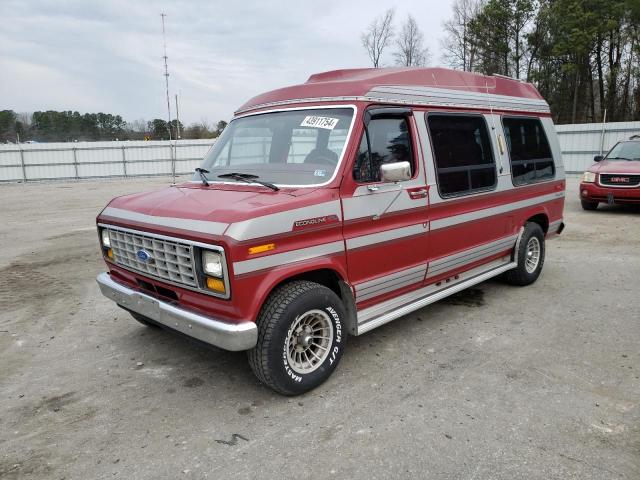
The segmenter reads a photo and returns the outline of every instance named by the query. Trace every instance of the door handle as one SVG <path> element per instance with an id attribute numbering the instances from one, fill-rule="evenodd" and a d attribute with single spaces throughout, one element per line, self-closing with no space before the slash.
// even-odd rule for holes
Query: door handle
<path id="1" fill-rule="evenodd" d="M 411 199 L 417 199 L 426 198 L 428 194 L 428 188 L 420 188 L 413 190 L 409 190 L 409 195 Z"/>

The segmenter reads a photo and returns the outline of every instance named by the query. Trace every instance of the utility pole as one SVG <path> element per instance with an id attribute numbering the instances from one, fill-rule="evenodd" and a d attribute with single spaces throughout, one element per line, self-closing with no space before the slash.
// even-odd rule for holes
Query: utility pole
<path id="1" fill-rule="evenodd" d="M 171 111 L 169 91 L 169 80 L 168 65 L 167 61 L 168 59 L 166 45 L 165 20 L 166 15 L 164 12 L 160 14 L 161 16 L 162 27 L 163 45 L 164 55 L 163 57 L 164 61 L 166 96 L 167 109 L 168 117 L 168 123 L 167 125 L 170 145 L 172 140 L 171 129 Z M 175 155 L 172 153 L 171 157 L 171 165 L 173 180 L 173 184 L 175 184 Z M 173 152 L 173 151 L 170 147 L 170 152 Z"/>
<path id="2" fill-rule="evenodd" d="M 175 145 L 174 158 L 177 162 L 177 151 L 178 141 L 181 137 L 180 136 L 180 132 L 179 111 L 178 98 L 178 94 L 175 94 L 175 98 L 176 118 L 176 132 Z"/>

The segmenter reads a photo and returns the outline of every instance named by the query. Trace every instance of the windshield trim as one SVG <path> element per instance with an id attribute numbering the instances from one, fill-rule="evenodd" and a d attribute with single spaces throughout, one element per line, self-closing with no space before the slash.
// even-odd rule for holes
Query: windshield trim
<path id="1" fill-rule="evenodd" d="M 337 176 L 347 151 L 354 127 L 358 111 L 358 107 L 354 104 L 331 104 L 327 105 L 318 105 L 298 107 L 274 109 L 238 115 L 233 118 L 229 124 L 237 119 L 264 114 L 290 111 L 309 110 L 340 108 L 351 108 L 353 112 L 351 123 L 349 127 L 341 154 L 332 176 L 329 180 L 323 183 L 315 184 L 308 184 L 298 185 L 275 183 L 273 184 L 280 188 L 317 188 L 331 184 Z M 208 183 L 213 184 L 237 185 L 240 183 L 236 181 L 231 182 L 227 181 L 222 181 L 214 179 L 210 179 Z M 248 183 L 243 182 L 242 185 L 247 186 L 264 186 L 254 182 Z M 202 184 L 201 180 L 189 180 L 189 183 Z"/>

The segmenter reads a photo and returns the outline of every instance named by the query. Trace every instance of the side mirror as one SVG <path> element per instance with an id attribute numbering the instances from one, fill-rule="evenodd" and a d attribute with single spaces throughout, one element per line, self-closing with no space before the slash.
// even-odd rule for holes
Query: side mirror
<path id="1" fill-rule="evenodd" d="M 380 177 L 382 182 L 392 183 L 409 180 L 411 177 L 411 167 L 409 161 L 401 161 L 392 163 L 382 164 L 380 168 Z"/>
<path id="2" fill-rule="evenodd" d="M 599 162 L 603 160 L 604 157 L 602 155 L 598 155 L 594 156 L 594 162 Z"/>

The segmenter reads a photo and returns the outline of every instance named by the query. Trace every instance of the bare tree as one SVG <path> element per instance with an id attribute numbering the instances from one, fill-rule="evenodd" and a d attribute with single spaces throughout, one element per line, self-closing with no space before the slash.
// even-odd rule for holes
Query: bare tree
<path id="1" fill-rule="evenodd" d="M 409 14 L 406 20 L 402 25 L 400 33 L 395 42 L 396 46 L 395 56 L 397 65 L 406 66 L 424 66 L 428 64 L 430 55 L 429 49 L 424 46 L 424 36 L 420 30 L 414 18 Z"/>
<path id="2" fill-rule="evenodd" d="M 22 124 L 25 128 L 31 126 L 33 113 L 31 112 L 21 112 L 17 114 L 17 121 L 21 122 Z"/>
<path id="3" fill-rule="evenodd" d="M 361 35 L 362 45 L 366 50 L 374 68 L 379 68 L 382 54 L 386 47 L 391 43 L 394 34 L 393 27 L 394 9 L 388 9 L 384 14 L 379 17 L 375 18 L 366 31 Z"/>
<path id="4" fill-rule="evenodd" d="M 472 19 L 476 17 L 478 13 L 484 4 L 484 0 L 457 0 L 453 3 L 452 12 L 452 18 L 443 23 L 443 28 L 446 34 L 444 38 L 440 40 L 443 53 L 441 59 L 445 64 L 451 67 L 467 71 L 473 71 L 476 54 L 469 30 L 469 25 Z"/>
<path id="5" fill-rule="evenodd" d="M 198 123 L 198 125 L 201 129 L 205 131 L 209 131 L 213 129 L 212 128 L 208 118 L 203 116 Z"/>
<path id="6" fill-rule="evenodd" d="M 148 122 L 141 118 L 139 119 L 138 119 L 128 123 L 128 128 L 132 131 L 138 133 L 145 133 L 147 132 L 147 128 Z"/>

